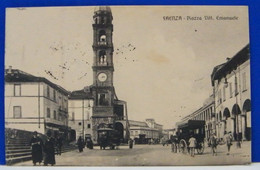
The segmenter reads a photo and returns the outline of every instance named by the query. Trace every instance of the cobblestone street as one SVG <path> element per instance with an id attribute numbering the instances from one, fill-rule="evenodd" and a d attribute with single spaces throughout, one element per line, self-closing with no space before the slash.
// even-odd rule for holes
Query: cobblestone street
<path id="1" fill-rule="evenodd" d="M 122 146 L 117 150 L 99 150 L 99 147 L 95 147 L 93 150 L 85 149 L 84 148 L 84 152 L 80 153 L 76 150 L 62 154 L 61 156 L 56 156 L 56 166 L 67 166 L 65 165 L 86 166 L 150 166 L 155 165 L 153 166 L 172 165 L 170 166 L 179 165 L 205 165 L 209 164 L 213 165 L 236 164 L 246 163 L 251 162 L 250 150 L 249 152 L 248 150 L 250 143 L 245 141 L 242 145 L 242 148 L 237 149 L 234 143 L 231 149 L 231 154 L 229 155 L 226 154 L 226 145 L 222 145 L 218 146 L 218 152 L 217 156 L 212 156 L 210 148 L 208 147 L 205 148 L 204 154 L 200 155 L 195 155 L 195 157 L 191 157 L 187 154 L 176 153 L 172 153 L 171 150 L 170 145 L 166 146 L 158 145 L 135 145 L 133 149 L 130 149 L 126 146 Z M 24 165 L 28 166 L 32 165 L 32 161 L 27 161 L 20 163 L 14 165 L 20 166 Z"/>

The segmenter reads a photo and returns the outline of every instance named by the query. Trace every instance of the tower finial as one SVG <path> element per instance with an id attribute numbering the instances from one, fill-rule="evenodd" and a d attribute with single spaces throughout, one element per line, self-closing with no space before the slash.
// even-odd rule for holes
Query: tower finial
<path id="1" fill-rule="evenodd" d="M 111 10 L 112 9 L 108 6 L 98 6 L 96 7 L 95 7 L 94 11 L 95 13 L 98 12 L 102 12 L 100 11 L 105 12 L 112 13 Z"/>

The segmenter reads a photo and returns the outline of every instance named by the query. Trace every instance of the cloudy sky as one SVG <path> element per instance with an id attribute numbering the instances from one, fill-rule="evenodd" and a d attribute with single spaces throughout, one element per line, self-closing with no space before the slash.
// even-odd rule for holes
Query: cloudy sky
<path id="1" fill-rule="evenodd" d="M 114 84 L 118 98 L 127 101 L 129 120 L 144 120 L 148 118 L 154 118 L 158 123 L 163 124 L 165 128 L 171 128 L 183 117 L 202 106 L 203 102 L 212 92 L 210 77 L 213 67 L 226 61 L 226 57 L 232 57 L 249 42 L 248 19 L 247 7 L 213 7 L 170 6 L 166 7 L 112 7 L 114 30 L 113 34 L 114 52 Z M 70 91 L 77 90 L 92 84 L 93 79 L 92 68 L 93 54 L 92 45 L 93 41 L 92 18 L 95 7 L 57 7 L 53 8 L 31 8 L 7 9 L 6 20 L 5 67 L 11 66 L 37 76 L 42 76 Z M 214 18 L 221 16 L 238 17 L 238 20 L 211 20 L 193 21 L 184 19 L 176 21 L 164 21 L 163 16 L 180 16 L 184 18 L 191 16 L 199 17 L 210 16 Z"/>

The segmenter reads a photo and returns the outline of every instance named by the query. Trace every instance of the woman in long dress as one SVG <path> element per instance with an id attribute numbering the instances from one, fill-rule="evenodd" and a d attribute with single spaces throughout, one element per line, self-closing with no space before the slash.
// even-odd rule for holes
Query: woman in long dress
<path id="1" fill-rule="evenodd" d="M 48 131 L 47 134 L 47 139 L 44 145 L 44 150 L 45 154 L 44 165 L 47 166 L 49 164 L 53 165 L 52 166 L 56 163 L 55 160 L 55 140 L 51 135 L 51 131 Z"/>
<path id="2" fill-rule="evenodd" d="M 81 136 L 78 138 L 78 139 L 77 143 L 79 151 L 80 152 L 82 152 L 84 147 L 84 142 Z"/>
<path id="3" fill-rule="evenodd" d="M 40 137 L 37 136 L 38 133 L 36 131 L 33 133 L 33 137 L 31 139 L 30 143 L 32 150 L 32 159 L 34 167 L 36 164 L 37 163 L 41 164 L 39 163 L 41 163 L 43 159 L 42 150 L 43 143 Z"/>

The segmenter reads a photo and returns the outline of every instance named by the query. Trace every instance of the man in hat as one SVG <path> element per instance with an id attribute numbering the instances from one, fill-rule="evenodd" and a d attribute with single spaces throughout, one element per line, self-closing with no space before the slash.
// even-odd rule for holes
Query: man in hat
<path id="1" fill-rule="evenodd" d="M 39 165 L 42 161 L 43 157 L 42 153 L 42 149 L 43 143 L 41 139 L 37 134 L 38 134 L 36 130 L 34 133 L 33 131 L 33 136 L 30 141 L 30 143 L 32 151 L 32 158 L 33 164 L 35 167 L 36 163 L 39 163 Z"/>
<path id="2" fill-rule="evenodd" d="M 57 154 L 60 155 L 61 155 L 61 152 L 63 143 L 63 139 L 61 135 L 59 134 L 57 138 Z"/>
<path id="3" fill-rule="evenodd" d="M 133 147 L 133 140 L 134 139 L 130 138 L 128 144 L 129 144 L 129 148 L 132 149 Z"/>
<path id="4" fill-rule="evenodd" d="M 210 139 L 210 144 L 212 152 L 212 155 L 215 156 L 217 155 L 217 149 L 218 141 L 215 133 L 212 133 Z"/>
<path id="5" fill-rule="evenodd" d="M 230 149 L 232 145 L 232 137 L 233 139 L 232 134 L 231 132 L 227 133 L 225 130 L 224 137 L 227 147 L 227 151 L 228 149 L 227 155 L 231 154 L 230 153 Z"/>
<path id="6" fill-rule="evenodd" d="M 194 135 L 191 135 L 190 140 L 189 138 L 189 142 L 190 154 L 193 158 L 195 155 L 195 149 L 197 141 L 196 140 L 194 137 Z"/>
<path id="7" fill-rule="evenodd" d="M 46 136 L 47 134 L 47 138 L 46 141 L 44 145 L 44 150 L 45 154 L 44 165 L 47 166 L 49 164 L 51 164 L 52 167 L 55 163 L 55 139 L 51 136 L 52 134 L 50 130 L 48 130 Z"/>

